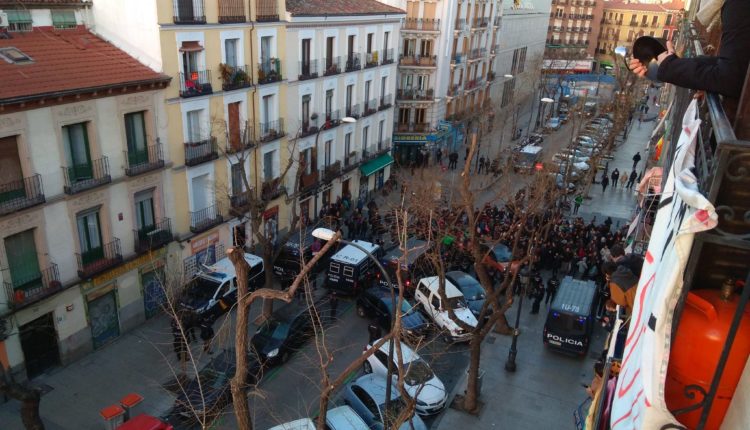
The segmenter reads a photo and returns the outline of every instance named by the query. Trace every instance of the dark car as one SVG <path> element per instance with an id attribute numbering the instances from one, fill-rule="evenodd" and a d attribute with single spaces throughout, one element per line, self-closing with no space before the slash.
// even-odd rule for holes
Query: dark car
<path id="1" fill-rule="evenodd" d="M 471 312 L 478 318 L 485 301 L 486 292 L 477 279 L 466 273 L 461 271 L 451 271 L 446 273 L 446 278 L 461 291 Z M 489 312 L 485 312 L 485 317 L 489 317 Z"/>
<path id="2" fill-rule="evenodd" d="M 360 317 L 365 317 L 374 318 L 377 322 L 386 332 L 390 330 L 395 307 L 391 298 L 391 293 L 389 289 L 379 287 L 375 287 L 364 291 L 357 299 L 357 312 Z M 407 299 L 403 299 L 401 313 L 402 314 L 401 321 L 405 334 L 420 335 L 426 330 L 428 323 L 424 316 L 414 308 L 412 304 Z M 394 298 L 398 299 L 397 294 Z"/>
<path id="3" fill-rule="evenodd" d="M 322 247 L 326 243 L 317 239 L 312 236 L 313 227 L 305 227 L 301 230 L 296 231 L 290 235 L 287 241 L 281 248 L 280 252 L 273 265 L 274 274 L 281 280 L 285 282 L 291 282 L 300 273 L 302 258 L 307 262 L 313 258 L 313 244 L 318 240 L 318 245 Z M 336 251 L 336 246 L 332 246 L 328 251 L 316 264 L 311 270 L 311 274 L 313 278 L 319 273 L 327 268 L 329 259 Z M 323 224 L 322 227 L 328 228 L 328 226 Z"/>
<path id="4" fill-rule="evenodd" d="M 217 355 L 198 373 L 198 377 L 188 382 L 175 401 L 174 413 L 182 420 L 189 421 L 209 422 L 216 418 L 224 407 L 232 401 L 231 389 L 230 384 L 236 370 L 236 361 L 235 351 L 230 349 L 224 349 Z M 261 367 L 259 362 L 254 354 L 248 354 L 248 367 L 247 384 L 255 384 L 260 374 Z"/>
<path id="5" fill-rule="evenodd" d="M 292 354 L 304 344 L 314 333 L 312 321 L 312 316 L 315 311 L 324 324 L 330 320 L 330 300 L 326 297 L 317 301 L 311 306 L 304 302 L 295 301 L 278 309 L 260 326 L 251 340 L 252 347 L 257 354 L 261 362 L 266 365 L 277 365 L 288 361 Z"/>
<path id="6" fill-rule="evenodd" d="M 491 272 L 498 271 L 502 273 L 506 272 L 509 267 L 511 272 L 515 272 L 519 269 L 520 261 L 516 260 L 512 260 L 513 255 L 511 249 L 507 246 L 501 243 L 494 245 L 490 250 L 483 247 L 482 252 L 486 252 L 486 255 L 483 260 L 483 263 L 488 266 Z"/>

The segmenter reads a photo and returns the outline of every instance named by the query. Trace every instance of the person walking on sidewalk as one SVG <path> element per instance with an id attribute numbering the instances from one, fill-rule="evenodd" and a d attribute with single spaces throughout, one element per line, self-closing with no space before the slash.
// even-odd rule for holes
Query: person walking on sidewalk
<path id="1" fill-rule="evenodd" d="M 574 208 L 573 213 L 574 215 L 578 214 L 578 212 L 580 207 L 583 202 L 583 198 L 582 194 L 579 193 L 575 198 L 574 201 Z"/>
<path id="2" fill-rule="evenodd" d="M 442 158 L 443 152 L 442 154 L 442 149 L 438 149 L 436 153 L 436 160 L 438 165 L 442 166 Z"/>
<path id="3" fill-rule="evenodd" d="M 620 174 L 619 170 L 616 167 L 611 174 L 611 178 L 612 188 L 613 190 L 617 188 L 617 186 Z"/>
<path id="4" fill-rule="evenodd" d="M 212 321 L 208 317 L 204 317 L 201 321 L 200 326 L 200 337 L 203 342 L 203 349 L 204 353 L 213 354 L 210 348 L 212 339 L 214 336 L 214 330 L 212 326 Z"/>
<path id="5" fill-rule="evenodd" d="M 627 171 L 623 172 L 624 173 L 620 175 L 620 180 L 619 178 L 621 188 L 625 189 L 627 181 L 628 181 L 629 175 Z"/>
<path id="6" fill-rule="evenodd" d="M 633 159 L 633 170 L 636 170 L 637 164 L 640 162 L 641 158 L 640 152 L 638 152 L 633 156 L 632 161 Z"/>
<path id="7" fill-rule="evenodd" d="M 485 161 L 484 156 L 482 156 L 479 158 L 477 174 L 481 174 L 482 170 L 484 167 Z"/>
<path id="8" fill-rule="evenodd" d="M 604 175 L 603 176 L 601 182 L 602 189 L 602 193 L 604 193 L 605 192 L 607 187 L 609 184 L 609 180 L 608 176 Z"/>
<path id="9" fill-rule="evenodd" d="M 628 190 L 632 189 L 637 178 L 637 172 L 634 170 L 633 170 L 630 175 L 627 184 L 627 188 Z"/>

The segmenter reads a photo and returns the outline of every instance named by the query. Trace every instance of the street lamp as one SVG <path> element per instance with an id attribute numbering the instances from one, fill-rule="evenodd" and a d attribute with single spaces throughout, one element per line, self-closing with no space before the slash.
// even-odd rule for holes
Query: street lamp
<path id="1" fill-rule="evenodd" d="M 509 372 L 516 372 L 516 363 L 515 361 L 517 353 L 517 339 L 520 333 L 519 328 L 520 318 L 523 301 L 523 298 L 526 294 L 526 289 L 530 279 L 529 271 L 527 267 L 525 266 L 521 268 L 519 275 L 519 279 L 522 289 L 519 295 L 519 300 L 513 334 L 512 343 L 509 351 L 508 358 L 505 364 L 505 370 Z"/>
<path id="2" fill-rule="evenodd" d="M 360 245 L 343 239 L 339 237 L 338 241 L 347 245 L 350 245 L 366 254 L 369 259 L 375 263 L 388 284 L 390 289 L 392 306 L 397 306 L 393 286 L 390 277 L 378 259 L 366 249 Z M 386 391 L 385 395 L 386 399 L 383 415 L 387 417 L 392 389 L 393 362 L 394 340 L 392 336 L 389 340 L 389 345 L 387 369 L 386 387 Z M 335 232 L 326 228 L 317 228 L 312 231 L 312 236 L 327 242 L 331 240 L 335 237 Z M 393 331 L 393 326 L 396 318 L 392 318 L 391 323 L 391 331 Z M 384 422 L 386 430 L 391 426 Z"/>
<path id="3" fill-rule="evenodd" d="M 503 75 L 504 77 L 509 79 L 515 77 L 511 74 L 505 74 Z"/>
<path id="4" fill-rule="evenodd" d="M 323 126 L 321 126 L 318 130 L 316 134 L 314 145 L 315 154 L 315 158 L 317 159 L 318 151 L 318 145 L 319 137 L 322 131 L 330 129 Z M 318 216 L 318 212 L 318 200 L 317 202 L 318 194 L 318 187 L 316 183 L 315 192 L 314 205 L 314 209 L 315 213 L 313 214 L 313 218 Z M 343 117 L 340 122 L 347 123 L 356 123 L 356 119 L 352 117 Z M 310 166 L 313 168 L 317 169 L 317 166 Z"/>

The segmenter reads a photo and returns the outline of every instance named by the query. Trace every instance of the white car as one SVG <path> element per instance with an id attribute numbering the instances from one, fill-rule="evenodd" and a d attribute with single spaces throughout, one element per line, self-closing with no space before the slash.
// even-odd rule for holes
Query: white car
<path id="1" fill-rule="evenodd" d="M 439 280 L 437 276 L 421 278 L 414 293 L 415 298 L 429 318 L 435 323 L 437 327 L 445 332 L 445 338 L 457 342 L 464 342 L 470 339 L 471 333 L 466 331 L 450 317 L 449 308 L 453 310 L 454 315 L 461 321 L 472 327 L 477 326 L 477 320 L 468 307 L 460 290 L 446 279 L 444 293 L 448 302 L 444 304 L 439 292 Z"/>
<path id="2" fill-rule="evenodd" d="M 314 424 L 311 419 L 307 418 L 303 418 L 272 427 L 268 430 L 315 430 L 316 428 Z"/>
<path id="3" fill-rule="evenodd" d="M 401 341 L 401 352 L 402 360 L 405 370 L 404 387 L 409 396 L 416 400 L 416 412 L 420 415 L 429 415 L 437 413 L 444 408 L 447 398 L 447 394 L 443 383 L 434 373 L 427 362 L 420 358 L 420 356 L 407 345 Z M 389 347 L 390 343 L 386 342 L 364 362 L 364 371 L 386 378 Z M 397 368 L 398 360 L 394 352 L 392 370 L 392 383 L 395 388 L 398 379 Z M 369 344 L 365 352 L 373 347 Z"/>

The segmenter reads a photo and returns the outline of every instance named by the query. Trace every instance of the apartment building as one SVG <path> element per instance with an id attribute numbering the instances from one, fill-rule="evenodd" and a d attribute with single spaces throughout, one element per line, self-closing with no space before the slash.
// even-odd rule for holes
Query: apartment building
<path id="1" fill-rule="evenodd" d="M 251 193 L 267 202 L 263 228 L 268 235 L 275 238 L 279 230 L 288 227 L 290 217 L 286 200 L 288 193 L 281 180 L 288 158 L 286 150 L 289 131 L 285 117 L 286 83 L 287 76 L 285 26 L 285 2 L 280 0 L 135 0 L 124 2 L 117 0 L 98 0 L 92 7 L 97 32 L 153 68 L 173 78 L 173 84 L 166 90 L 166 104 L 169 148 L 174 164 L 171 170 L 172 203 L 175 210 L 174 229 L 181 246 L 183 273 L 192 273 L 200 263 L 211 263 L 223 248 L 235 245 L 252 245 L 253 233 L 242 217 Z"/>
<path id="2" fill-rule="evenodd" d="M 593 59 L 596 54 L 597 40 L 604 4 L 608 2 L 601 0 L 552 0 L 552 4 L 547 34 L 546 58 L 585 59 Z"/>
<path id="3" fill-rule="evenodd" d="M 624 46 L 630 49 L 634 41 L 638 38 L 645 35 L 660 38 L 667 40 L 671 39 L 677 28 L 685 2 L 678 0 L 670 3 L 637 3 L 625 1 L 611 1 L 605 2 L 601 21 L 601 26 L 598 38 L 596 57 L 601 67 L 613 67 L 614 57 L 614 48 L 618 46 Z"/>
<path id="4" fill-rule="evenodd" d="M 306 219 L 315 218 L 322 207 L 342 196 L 365 197 L 369 192 L 381 188 L 388 178 L 393 158 L 390 154 L 394 112 L 393 103 L 397 76 L 396 57 L 399 27 L 405 11 L 373 0 L 361 0 L 343 3 L 333 0 L 287 0 L 286 60 L 289 70 L 285 104 L 290 136 L 285 152 L 297 161 L 286 178 L 285 187 L 298 206 L 299 214 Z"/>
<path id="5" fill-rule="evenodd" d="M 5 292 L 0 295 L 0 362 L 22 378 L 30 378 L 61 364 L 66 364 L 107 343 L 157 312 L 160 297 L 158 283 L 172 237 L 174 213 L 168 197 L 171 160 L 163 142 L 167 141 L 165 90 L 171 78 L 148 68 L 87 29 L 88 12 L 80 2 L 59 0 L 52 2 L 38 1 L 21 6 L 16 2 L 0 2 L 1 15 L 8 24 L 0 30 L 0 258 L 0 281 Z"/>
<path id="6" fill-rule="evenodd" d="M 502 12 L 501 1 L 480 0 L 436 1 L 417 1 L 389 0 L 386 3 L 405 9 L 406 13 L 400 28 L 397 87 L 395 100 L 396 106 L 393 138 L 395 162 L 408 166 L 422 149 L 454 148 L 455 142 L 462 140 L 462 132 L 465 121 L 475 112 L 489 105 L 490 88 L 495 78 L 493 65 L 496 53 Z"/>

